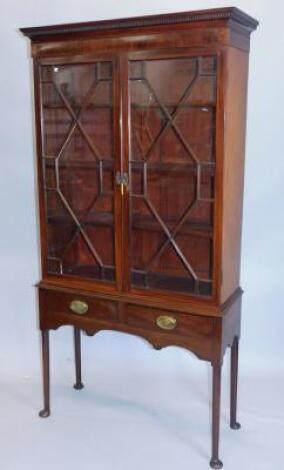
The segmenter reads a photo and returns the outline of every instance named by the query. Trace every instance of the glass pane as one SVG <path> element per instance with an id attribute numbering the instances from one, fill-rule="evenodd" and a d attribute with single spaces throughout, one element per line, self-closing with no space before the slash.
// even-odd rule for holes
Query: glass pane
<path id="1" fill-rule="evenodd" d="M 43 162 L 47 223 L 48 259 L 48 271 L 57 274 L 69 274 L 106 281 L 115 281 L 114 228 L 113 174 L 114 170 L 112 80 L 112 62 L 98 62 L 91 64 L 52 66 L 42 66 L 41 72 L 42 115 L 43 125 Z"/>
<path id="2" fill-rule="evenodd" d="M 131 109 L 130 113 L 131 137 L 130 168 L 131 175 L 130 200 L 131 284 L 135 287 L 179 292 L 205 296 L 212 295 L 213 257 L 213 220 L 215 165 L 215 114 L 216 92 L 216 57 L 194 57 L 190 58 L 135 61 L 129 61 L 129 88 Z"/>

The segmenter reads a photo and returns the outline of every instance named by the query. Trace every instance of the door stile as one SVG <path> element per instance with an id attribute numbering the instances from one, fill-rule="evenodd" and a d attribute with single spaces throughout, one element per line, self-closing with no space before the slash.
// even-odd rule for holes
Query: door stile
<path id="1" fill-rule="evenodd" d="M 222 270 L 222 235 L 223 213 L 223 198 L 224 148 L 224 130 L 225 120 L 224 95 L 226 76 L 226 71 L 225 67 L 226 57 L 224 50 L 220 50 L 217 56 L 217 60 L 216 107 L 215 126 L 216 130 L 215 135 L 216 173 L 215 188 L 214 221 L 213 255 L 213 297 L 217 303 L 220 303 L 220 294 L 222 283 L 222 279 L 223 275 Z"/>
<path id="2" fill-rule="evenodd" d="M 123 214 L 121 189 L 117 182 L 116 176 L 122 172 L 122 148 L 123 136 L 121 131 L 122 111 L 122 94 L 121 92 L 122 84 L 120 68 L 120 58 L 117 56 L 113 62 L 113 92 L 114 98 L 113 125 L 114 147 L 115 156 L 113 182 L 114 190 L 115 241 L 115 253 L 116 275 L 116 284 L 118 292 L 122 290 L 123 278 L 123 250 L 122 246 L 123 236 Z"/>
<path id="3" fill-rule="evenodd" d="M 40 73 L 40 62 L 35 58 L 33 68 L 34 91 L 35 109 L 35 118 L 34 116 L 36 135 L 36 163 L 37 171 L 36 175 L 37 181 L 38 203 L 39 221 L 40 219 L 39 229 L 41 253 L 41 269 L 43 278 L 45 278 L 47 274 L 47 244 L 46 235 L 47 231 L 46 226 L 45 200 L 44 191 L 44 183 L 42 159 L 42 121 L 41 96 Z"/>
<path id="4" fill-rule="evenodd" d="M 125 293 L 130 290 L 130 250 L 129 246 L 130 240 L 130 226 L 129 195 L 129 188 L 131 183 L 130 179 L 129 164 L 129 154 L 130 150 L 129 137 L 129 101 L 128 78 L 128 55 L 122 53 L 119 57 L 120 98 L 120 132 L 121 154 L 121 173 L 124 177 L 124 184 L 120 185 L 120 190 L 122 210 L 122 216 L 121 221 L 122 225 L 121 230 L 122 238 L 121 243 L 122 277 L 122 289 Z"/>

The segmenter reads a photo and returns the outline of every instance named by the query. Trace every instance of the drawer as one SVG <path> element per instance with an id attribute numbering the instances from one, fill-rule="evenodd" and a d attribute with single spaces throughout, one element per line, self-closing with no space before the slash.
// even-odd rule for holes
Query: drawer
<path id="1" fill-rule="evenodd" d="M 87 323 L 91 320 L 114 322 L 118 321 L 118 311 L 117 304 L 110 300 L 104 300 L 87 296 L 54 291 L 50 290 L 40 289 L 39 293 L 40 309 L 40 313 L 41 317 L 47 315 L 55 320 L 57 316 L 64 317 L 65 322 L 68 323 L 68 319 L 74 324 L 79 320 Z"/>
<path id="2" fill-rule="evenodd" d="M 134 305 L 125 305 L 125 322 L 131 327 L 146 330 L 150 330 L 156 333 L 170 334 L 188 337 L 192 336 L 197 337 L 211 337 L 213 330 L 213 320 L 209 317 L 186 314 L 181 314 L 181 313 Z"/>

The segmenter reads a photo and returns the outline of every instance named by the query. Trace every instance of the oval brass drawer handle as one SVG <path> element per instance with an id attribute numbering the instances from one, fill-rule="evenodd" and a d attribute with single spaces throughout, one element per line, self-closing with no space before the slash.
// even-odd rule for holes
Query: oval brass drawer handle
<path id="1" fill-rule="evenodd" d="M 87 303 L 83 301 L 77 300 L 73 300 L 70 304 L 69 306 L 72 311 L 73 312 L 80 315 L 86 314 L 88 312 L 88 308 L 89 308 Z"/>
<path id="2" fill-rule="evenodd" d="M 156 318 L 156 325 L 160 328 L 166 330 L 171 330 L 175 329 L 177 325 L 177 321 L 174 317 L 166 315 L 162 315 Z"/>

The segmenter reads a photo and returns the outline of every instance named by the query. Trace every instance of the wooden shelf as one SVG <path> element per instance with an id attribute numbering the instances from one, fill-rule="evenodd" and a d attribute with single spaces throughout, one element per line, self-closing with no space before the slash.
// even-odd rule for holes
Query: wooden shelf
<path id="1" fill-rule="evenodd" d="M 177 107 L 180 109 L 197 108 L 215 108 L 217 104 L 213 101 L 207 102 L 209 101 L 196 100 L 194 101 L 189 103 L 181 104 Z M 163 114 L 163 110 L 159 104 L 144 105 L 140 104 L 131 103 L 131 108 L 140 109 L 159 109 Z M 166 109 L 171 108 L 175 109 L 178 105 L 176 103 L 163 103 L 163 105 Z"/>
<path id="2" fill-rule="evenodd" d="M 44 104 L 42 109 L 51 110 L 63 110 L 67 112 L 69 116 L 69 112 L 67 108 L 67 107 L 62 104 Z M 103 109 L 107 108 L 108 109 L 112 109 L 114 105 L 106 104 L 99 104 L 95 105 L 91 105 L 87 106 L 84 110 L 85 113 L 89 110 L 98 109 Z M 73 105 L 70 103 L 72 110 L 76 112 L 81 110 L 82 105 Z M 66 120 L 67 123 L 70 120 Z M 70 119 L 72 119 L 71 117 L 70 115 Z"/>
<path id="3" fill-rule="evenodd" d="M 154 220 L 151 216 L 146 216 L 137 214 L 132 217 L 131 226 L 134 230 L 140 230 L 152 232 L 163 232 L 162 228 L 158 222 Z M 213 235 L 213 228 L 207 224 L 197 223 L 185 223 L 177 234 L 188 234 L 199 237 L 212 239 Z M 113 214 L 105 212 L 93 212 L 88 217 L 86 221 L 83 221 L 84 228 L 90 226 L 94 227 L 98 226 L 113 227 L 114 223 L 114 219 Z M 48 223 L 55 225 L 61 225 L 66 226 L 71 219 L 66 216 L 52 215 L 48 217 Z M 178 222 L 171 220 L 164 220 L 165 224 L 170 231 L 173 231 Z"/>
<path id="4" fill-rule="evenodd" d="M 193 174 L 197 174 L 197 165 L 193 163 L 172 162 L 166 163 L 147 161 L 147 173 L 153 172 L 160 173 L 183 172 L 181 173 L 187 172 Z M 94 168 L 99 169 L 100 165 L 98 161 L 96 161 L 94 156 L 94 160 L 73 160 L 67 161 L 59 160 L 59 168 Z M 215 174 L 215 162 L 205 161 L 199 163 L 202 167 L 202 174 L 214 176 Z M 131 161 L 130 165 L 133 172 L 143 172 L 143 161 Z M 104 170 L 114 170 L 114 161 L 105 159 L 101 161 Z M 45 158 L 44 159 L 46 167 L 54 168 L 55 159 Z"/>
<path id="5" fill-rule="evenodd" d="M 215 108 L 217 104 L 213 101 L 208 102 L 200 100 L 195 100 L 195 101 L 181 105 L 179 105 L 179 109 L 198 108 Z M 132 103 L 130 108 L 139 109 L 159 109 L 163 113 L 161 106 L 157 104 L 145 105 Z M 94 105 L 90 105 L 85 108 L 83 112 L 87 112 L 91 110 L 100 109 L 113 109 L 113 105 L 107 104 L 98 104 Z M 69 113 L 66 107 L 62 104 L 45 104 L 42 109 L 53 110 L 64 110 Z M 164 108 L 176 108 L 176 103 L 163 103 Z M 78 111 L 81 109 L 81 105 L 71 105 L 73 111 Z"/>
<path id="6" fill-rule="evenodd" d="M 115 268 L 107 266 L 100 268 L 94 265 L 95 264 L 89 265 L 85 265 L 74 265 L 67 267 L 63 267 L 63 274 L 81 276 L 92 279 L 98 279 L 110 282 L 115 282 Z"/>
<path id="7" fill-rule="evenodd" d="M 155 162 L 147 161 L 147 173 L 155 172 L 159 174 L 164 173 L 171 174 L 171 172 L 197 174 L 197 166 L 195 163 L 173 162 Z M 206 173 L 205 174 L 214 176 L 215 172 L 215 162 L 205 161 L 199 163 L 202 167 L 202 174 Z M 143 161 L 132 161 L 130 163 L 131 167 L 134 172 L 143 172 Z"/>
<path id="8" fill-rule="evenodd" d="M 182 277 L 177 275 L 163 274 L 152 272 L 147 273 L 133 269 L 131 273 L 131 279 L 134 286 L 138 288 L 147 289 L 148 282 L 151 286 L 151 288 L 159 290 L 169 289 L 173 291 L 180 292 L 186 292 L 194 294 L 200 294 L 206 296 L 210 296 L 212 293 L 212 282 L 210 279 L 206 280 L 195 281 L 189 277 Z"/>
<path id="9" fill-rule="evenodd" d="M 59 168 L 85 168 L 87 169 L 94 168 L 99 170 L 100 166 L 99 162 L 95 158 L 92 160 L 75 160 L 65 161 L 61 159 L 59 161 Z M 111 159 L 103 159 L 105 160 L 100 160 L 102 161 L 103 169 L 106 170 L 113 170 L 114 165 L 114 161 Z M 49 168 L 54 168 L 55 164 L 55 159 L 45 158 L 44 157 L 45 165 Z"/>
<path id="10" fill-rule="evenodd" d="M 132 217 L 132 228 L 136 230 L 141 230 L 159 232 L 164 233 L 159 223 L 150 216 L 142 216 L 138 214 Z M 188 223 L 185 222 L 178 234 L 188 234 L 208 238 L 213 238 L 213 227 L 206 224 Z M 178 222 L 171 220 L 163 220 L 168 229 L 172 232 L 175 228 Z"/>

